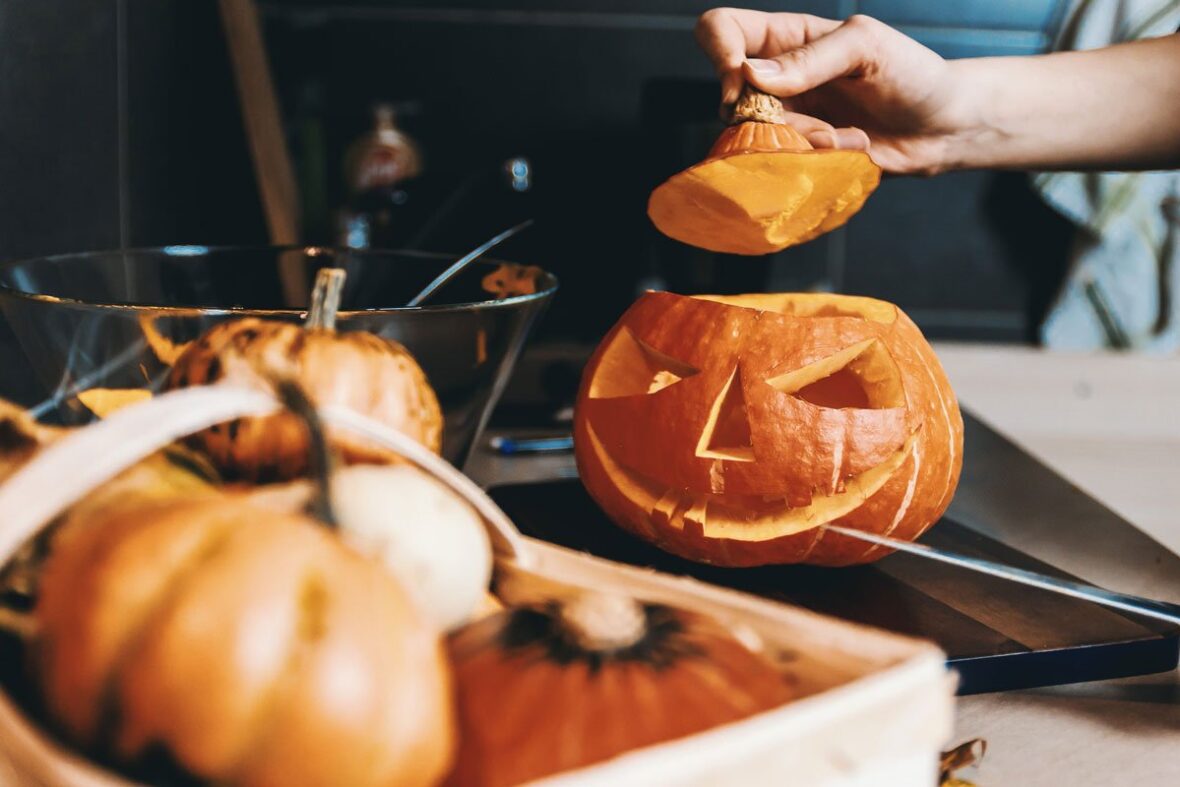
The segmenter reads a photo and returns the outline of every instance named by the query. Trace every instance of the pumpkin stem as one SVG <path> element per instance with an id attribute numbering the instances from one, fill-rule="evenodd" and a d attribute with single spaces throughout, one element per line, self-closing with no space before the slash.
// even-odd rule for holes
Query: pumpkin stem
<path id="1" fill-rule="evenodd" d="M 647 633 L 647 617 L 643 606 L 632 597 L 596 592 L 587 592 L 562 603 L 557 617 L 564 632 L 574 644 L 586 651 L 607 651 L 623 649 L 635 644 Z"/>
<path id="2" fill-rule="evenodd" d="M 326 437 L 324 425 L 314 404 L 298 384 L 288 379 L 278 379 L 273 382 L 276 392 L 284 406 L 302 421 L 308 434 L 309 450 L 309 471 L 316 490 L 310 504 L 311 514 L 333 529 L 338 528 L 338 520 L 331 503 L 331 479 L 334 461 Z"/>
<path id="3" fill-rule="evenodd" d="M 339 308 L 346 276 L 345 270 L 340 268 L 323 268 L 318 271 L 311 299 L 310 307 L 303 326 L 307 329 L 319 329 L 331 331 L 335 330 L 337 312 Z"/>
<path id="4" fill-rule="evenodd" d="M 756 122 L 780 124 L 786 124 L 786 110 L 780 99 L 757 89 L 747 83 L 743 87 L 742 91 L 732 111 L 729 123 L 733 125 L 751 121 Z"/>

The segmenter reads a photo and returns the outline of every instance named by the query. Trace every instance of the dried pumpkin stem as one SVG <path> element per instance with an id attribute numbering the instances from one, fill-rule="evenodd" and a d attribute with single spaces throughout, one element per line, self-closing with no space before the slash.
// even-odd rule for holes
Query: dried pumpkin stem
<path id="1" fill-rule="evenodd" d="M 325 268 L 318 271 L 311 299 L 310 307 L 303 327 L 307 329 L 335 330 L 336 318 L 342 296 L 346 273 L 342 268 Z"/>
<path id="2" fill-rule="evenodd" d="M 338 520 L 331 502 L 331 481 L 334 462 L 326 436 L 324 425 L 314 404 L 300 386 L 292 380 L 278 379 L 273 382 L 277 394 L 285 407 L 301 420 L 308 434 L 309 452 L 309 471 L 316 489 L 309 507 L 315 517 L 333 529 L 338 528 Z"/>
<path id="3" fill-rule="evenodd" d="M 961 744 L 948 751 L 942 752 L 940 758 L 940 781 L 945 783 L 952 780 L 956 771 L 978 764 L 986 753 L 987 747 L 987 741 L 981 738 L 975 738 Z"/>
<path id="4" fill-rule="evenodd" d="M 780 99 L 746 84 L 733 108 L 730 119 L 730 125 L 736 125 L 745 122 L 757 122 L 781 124 L 786 124 L 787 112 Z"/>
<path id="5" fill-rule="evenodd" d="M 626 648 L 638 642 L 647 633 L 647 618 L 643 606 L 633 598 L 603 593 L 585 593 L 562 603 L 558 617 L 564 633 L 579 647 L 588 651 L 608 651 Z"/>

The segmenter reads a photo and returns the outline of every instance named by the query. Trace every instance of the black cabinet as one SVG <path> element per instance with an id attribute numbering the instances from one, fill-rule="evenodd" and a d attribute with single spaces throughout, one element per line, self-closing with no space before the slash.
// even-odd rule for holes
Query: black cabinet
<path id="1" fill-rule="evenodd" d="M 364 129 L 370 103 L 390 99 L 407 108 L 402 121 L 425 149 L 427 167 L 420 214 L 405 213 L 408 223 L 427 222 L 434 230 L 420 242 L 437 250 L 460 251 L 529 214 L 539 223 L 504 252 L 554 270 L 565 286 L 544 327 L 548 335 L 593 341 L 641 287 L 654 282 L 682 291 L 825 288 L 889 298 L 903 305 L 932 336 L 1023 340 L 1060 274 L 1068 228 L 1037 204 L 1020 177 L 966 172 L 932 179 L 889 180 L 846 229 L 762 261 L 725 257 L 678 246 L 655 233 L 643 215 L 647 194 L 661 179 L 702 156 L 716 132 L 717 87 L 711 68 L 690 35 L 697 14 L 717 3 L 670 0 L 538 0 L 415 2 L 408 0 L 368 0 L 343 6 L 311 0 L 273 0 L 265 4 L 271 48 L 289 116 L 297 127 L 308 112 L 326 129 L 322 161 L 338 162 L 347 143 Z M 744 2 L 738 6 L 842 16 L 863 11 L 896 25 L 948 57 L 1035 53 L 1049 47 L 1067 3 L 1063 0 L 984 0 L 940 4 L 919 0 L 810 0 L 806 2 Z M 490 174 L 506 156 L 526 155 L 535 165 L 534 193 L 526 200 L 507 195 Z M 340 177 L 332 177 L 330 203 L 341 200 Z M 313 109 L 304 99 L 311 93 L 320 98 Z"/>
<path id="2" fill-rule="evenodd" d="M 659 281 L 683 291 L 824 287 L 891 298 L 911 310 L 932 335 L 1022 339 L 1060 274 L 1065 229 L 1032 199 L 1018 177 L 968 173 L 925 180 L 890 180 L 846 229 L 763 261 L 727 258 L 680 247 L 654 233 L 643 214 L 647 194 L 662 178 L 703 154 L 716 130 L 716 82 L 691 33 L 696 17 L 712 0 L 481 0 L 261 0 L 268 42 L 297 167 L 319 163 L 314 205 L 338 205 L 343 197 L 340 163 L 347 144 L 365 129 L 373 101 L 397 101 L 405 126 L 424 146 L 428 170 L 408 218 L 416 245 L 460 252 L 527 214 L 539 222 L 504 253 L 554 269 L 566 286 L 544 329 L 552 337 L 594 340 L 641 286 Z M 24 0 L 0 6 L 0 258 L 131 244 L 260 242 L 266 238 L 215 4 L 168 0 Z M 842 16 L 863 11 L 889 21 L 948 56 L 1032 53 L 1049 47 L 1067 3 L 1063 0 L 975 0 L 945 4 L 920 0 L 747 0 L 746 7 Z M 525 195 L 508 192 L 497 168 L 516 154 L 533 164 L 533 189 Z M 309 241 L 333 241 L 331 217 L 321 216 Z"/>

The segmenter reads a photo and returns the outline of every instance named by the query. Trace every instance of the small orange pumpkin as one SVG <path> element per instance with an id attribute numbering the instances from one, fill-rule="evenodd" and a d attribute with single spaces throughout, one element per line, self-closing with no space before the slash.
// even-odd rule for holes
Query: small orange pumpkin
<path id="1" fill-rule="evenodd" d="M 746 87 L 734 110 L 733 124 L 724 130 L 704 161 L 675 175 L 653 191 L 648 204 L 648 215 L 661 232 L 683 243 L 718 252 L 749 255 L 768 254 L 811 239 L 842 225 L 857 212 L 879 183 L 881 170 L 865 152 L 850 150 L 817 150 L 799 133 L 786 124 L 781 100 Z"/>
<path id="2" fill-rule="evenodd" d="M 702 615 L 661 605 L 643 604 L 627 597 L 588 593 L 539 606 L 511 609 L 476 622 L 452 636 L 450 649 L 454 666 L 460 731 L 457 765 L 447 782 L 448 787 L 508 787 L 599 762 L 635 749 L 694 734 L 787 703 L 795 694 L 787 676 L 762 654 L 750 650 L 722 625 Z"/>
<path id="3" fill-rule="evenodd" d="M 800 562 L 841 565 L 877 560 L 885 551 L 822 529 L 828 522 L 904 539 L 916 538 L 946 511 L 961 470 L 963 425 L 957 401 L 937 358 L 917 328 L 896 305 L 868 298 L 822 294 L 782 294 L 688 297 L 654 291 L 639 298 L 607 335 L 585 368 L 574 423 L 577 464 L 587 490 L 617 525 L 671 552 L 703 562 L 734 566 Z"/>
<path id="4" fill-rule="evenodd" d="M 170 389 L 225 381 L 270 391 L 275 377 L 293 380 L 318 407 L 335 405 L 347 408 L 406 433 L 437 453 L 441 446 L 443 419 L 438 400 L 421 367 L 401 344 L 365 331 L 337 333 L 333 327 L 344 271 L 324 270 L 317 282 L 312 308 L 305 326 L 251 318 L 229 321 L 216 326 L 182 352 L 166 381 Z M 229 478 L 259 482 L 292 479 L 306 472 L 308 452 L 306 432 L 295 416 L 285 412 L 261 418 L 240 419 L 199 433 L 191 440 L 208 454 Z M 390 453 L 348 433 L 329 429 L 329 439 L 347 462 L 386 462 L 395 459 Z"/>
<path id="5" fill-rule="evenodd" d="M 376 562 L 354 553 L 307 517 L 268 510 L 212 491 L 185 499 L 156 500 L 72 521 L 57 534 L 41 582 L 36 615 L 35 663 L 49 713 L 77 744 L 105 751 L 132 767 L 161 749 L 189 773 L 219 784 L 308 786 L 347 784 L 355 787 L 434 784 L 446 770 L 454 748 L 448 672 L 438 634 L 421 620 L 407 596 Z"/>

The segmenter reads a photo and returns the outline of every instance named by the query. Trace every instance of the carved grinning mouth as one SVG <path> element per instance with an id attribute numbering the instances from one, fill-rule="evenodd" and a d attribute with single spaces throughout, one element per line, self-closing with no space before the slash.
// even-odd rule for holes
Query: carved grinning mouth
<path id="1" fill-rule="evenodd" d="M 632 504 L 647 512 L 652 525 L 672 528 L 707 538 L 760 542 L 806 532 L 852 512 L 880 490 L 913 453 L 918 432 L 911 434 L 902 447 L 876 466 L 845 480 L 843 491 L 829 495 L 815 494 L 809 505 L 791 507 L 784 498 L 746 495 L 717 495 L 673 488 L 623 466 L 612 457 L 595 432 L 592 425 L 587 425 L 587 432 L 591 449 L 618 489 Z"/>

